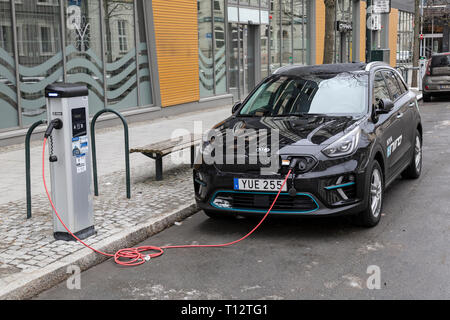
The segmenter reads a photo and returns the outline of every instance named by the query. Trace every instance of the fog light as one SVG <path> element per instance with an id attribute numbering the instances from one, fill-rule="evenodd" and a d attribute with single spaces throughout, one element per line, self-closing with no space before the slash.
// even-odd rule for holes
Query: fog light
<path id="1" fill-rule="evenodd" d="M 214 205 L 218 207 L 225 208 L 230 208 L 232 207 L 230 201 L 222 198 L 216 198 L 213 202 Z"/>

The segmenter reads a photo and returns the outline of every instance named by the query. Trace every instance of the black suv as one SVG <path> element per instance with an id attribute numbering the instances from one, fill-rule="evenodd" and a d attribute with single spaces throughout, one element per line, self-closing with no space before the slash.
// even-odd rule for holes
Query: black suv
<path id="1" fill-rule="evenodd" d="M 290 168 L 292 172 L 271 212 L 274 215 L 325 216 L 351 214 L 359 225 L 370 227 L 377 225 L 380 219 L 385 188 L 400 175 L 409 178 L 419 178 L 422 167 L 422 128 L 417 99 L 396 70 L 381 62 L 309 66 L 289 66 L 281 68 L 260 83 L 242 103 L 238 103 L 233 107 L 232 116 L 216 125 L 203 139 L 202 158 L 194 167 L 193 177 L 197 204 L 209 216 L 214 218 L 241 215 L 266 214 Z M 251 157 L 258 153 L 270 156 L 271 163 L 255 163 Z M 239 140 L 244 142 L 244 148 L 235 147 Z M 265 139 L 257 137 L 259 132 L 265 133 Z M 206 156 L 213 158 L 214 162 L 204 160 Z"/>

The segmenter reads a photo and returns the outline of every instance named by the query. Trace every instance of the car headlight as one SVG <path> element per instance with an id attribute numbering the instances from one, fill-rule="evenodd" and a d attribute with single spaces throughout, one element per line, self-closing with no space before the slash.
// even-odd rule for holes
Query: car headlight
<path id="1" fill-rule="evenodd" d="M 354 129 L 321 151 L 327 156 L 330 157 L 338 157 L 348 155 L 354 152 L 358 145 L 361 133 L 360 127 L 359 126 Z"/>

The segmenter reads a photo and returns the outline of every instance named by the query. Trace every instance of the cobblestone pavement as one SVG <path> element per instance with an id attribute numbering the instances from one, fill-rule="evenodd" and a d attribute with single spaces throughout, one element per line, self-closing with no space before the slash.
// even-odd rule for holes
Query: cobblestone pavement
<path id="1" fill-rule="evenodd" d="M 125 172 L 118 172 L 99 177 L 99 196 L 94 198 L 94 208 L 96 235 L 84 241 L 90 245 L 94 245 L 110 236 L 139 224 L 149 219 L 193 201 L 193 191 L 191 171 L 189 166 L 183 165 L 169 171 L 165 171 L 164 181 L 156 181 L 148 174 L 148 167 L 154 165 L 150 159 L 147 164 L 132 168 L 131 199 L 126 199 L 125 186 Z M 31 273 L 84 248 L 81 244 L 74 242 L 56 241 L 53 237 L 53 224 L 51 208 L 47 198 L 43 195 L 35 195 L 33 199 L 33 215 L 31 219 L 26 219 L 26 200 L 14 201 L 0 205 L 0 285 L 8 284 L 7 277 L 19 273 Z"/>

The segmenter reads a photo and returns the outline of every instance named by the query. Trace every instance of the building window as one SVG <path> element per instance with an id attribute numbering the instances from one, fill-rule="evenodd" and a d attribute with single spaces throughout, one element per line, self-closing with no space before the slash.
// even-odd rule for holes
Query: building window
<path id="1" fill-rule="evenodd" d="M 17 92 L 15 72 L 12 27 L 11 8 L 9 5 L 3 7 L 0 11 L 0 68 L 3 70 L 0 73 L 0 131 L 10 128 L 19 126 L 19 116 L 16 91 Z"/>
<path id="2" fill-rule="evenodd" d="M 12 40 L 12 30 L 11 26 L 5 25 L 0 25 L 0 47 L 7 52 L 12 54 L 13 53 Z"/>
<path id="3" fill-rule="evenodd" d="M 271 0 L 271 12 L 272 18 L 271 22 L 270 39 L 271 64 L 270 68 L 272 73 L 279 66 L 291 64 L 308 64 L 308 53 L 307 49 L 309 45 L 308 37 L 307 36 L 309 27 L 308 22 L 309 1 L 305 0 Z"/>
<path id="4" fill-rule="evenodd" d="M 414 35 L 413 20 L 414 22 L 414 14 L 409 12 L 399 11 L 398 29 L 397 38 L 397 45 L 396 60 L 398 65 L 405 64 L 411 64 L 412 62 L 413 43 Z"/>
<path id="5" fill-rule="evenodd" d="M 92 115 L 106 106 L 118 110 L 152 105 L 151 75 L 144 20 L 144 1 L 130 0 L 41 0 L 30 1 L 15 0 L 0 0 L 0 65 L 3 70 L 0 74 L 0 131 L 18 127 L 25 127 L 39 120 L 46 118 L 46 103 L 43 90 L 50 83 L 65 81 L 72 83 L 82 83 L 87 85 L 89 94 L 89 108 Z M 17 29 L 18 62 L 16 66 L 12 28 L 14 19 Z M 15 17 L 12 18 L 11 3 L 15 4 Z M 61 22 L 64 23 L 65 35 L 61 34 Z M 16 83 L 20 83 L 20 91 L 17 90 Z M 104 15 L 104 21 L 100 19 L 102 11 Z M 61 47 L 64 38 L 65 49 Z M 20 76 L 16 80 L 16 70 Z"/>
<path id="6" fill-rule="evenodd" d="M 225 5 L 224 0 L 198 0 L 197 4 L 198 12 L 198 28 L 199 50 L 199 72 L 200 94 L 201 98 L 219 94 L 227 93 L 226 65 L 225 26 Z"/>
<path id="7" fill-rule="evenodd" d="M 117 20 L 118 26 L 118 34 L 119 46 L 119 50 L 122 52 L 126 52 L 128 51 L 127 38 L 126 21 L 124 20 L 119 20 L 118 22 Z"/>
<path id="8" fill-rule="evenodd" d="M 22 3 L 15 2 L 17 33 L 17 39 L 19 72 L 20 92 L 18 92 L 20 99 L 20 117 L 22 126 L 26 126 L 38 121 L 46 118 L 46 102 L 44 96 L 44 89 L 50 83 L 58 82 L 64 80 L 63 67 L 63 61 L 60 29 L 61 31 L 61 13 L 59 2 L 49 1 L 37 3 L 36 1 L 22 1 Z"/>
<path id="9" fill-rule="evenodd" d="M 48 26 L 40 26 L 40 51 L 42 55 L 50 55 L 54 54 L 54 51 L 53 46 L 54 40 L 52 34 L 52 28 Z"/>

